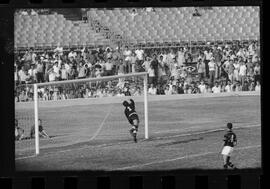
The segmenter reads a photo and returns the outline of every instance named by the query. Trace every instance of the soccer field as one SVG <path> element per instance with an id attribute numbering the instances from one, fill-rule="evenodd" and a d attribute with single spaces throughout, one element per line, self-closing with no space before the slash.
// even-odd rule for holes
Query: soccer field
<path id="1" fill-rule="evenodd" d="M 210 98 L 193 95 L 157 96 L 149 96 L 149 139 L 144 139 L 144 115 L 142 97 L 134 97 L 136 108 L 140 118 L 140 124 L 138 136 L 138 143 L 134 143 L 129 133 L 130 126 L 123 113 L 124 108 L 121 103 L 124 98 L 86 99 L 68 100 L 60 102 L 40 102 L 39 116 L 43 121 L 44 128 L 52 138 L 40 140 L 40 155 L 34 156 L 34 140 L 28 140 L 16 141 L 15 158 L 16 170 L 118 170 L 151 170 L 196 169 L 218 169 L 223 167 L 222 157 L 220 153 L 223 143 L 223 137 L 227 122 L 232 122 L 238 138 L 238 143 L 233 153 L 232 160 L 238 168 L 261 168 L 261 107 L 259 95 L 225 95 L 215 96 L 211 94 Z M 30 125 L 33 121 L 33 103 L 21 103 L 15 107 L 17 117 L 30 117 L 23 126 L 27 135 L 30 130 Z"/>

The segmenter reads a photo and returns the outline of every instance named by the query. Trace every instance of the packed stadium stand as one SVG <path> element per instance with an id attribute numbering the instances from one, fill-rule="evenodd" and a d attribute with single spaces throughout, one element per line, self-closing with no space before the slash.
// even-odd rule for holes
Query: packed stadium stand
<path id="1" fill-rule="evenodd" d="M 57 13 L 46 15 L 25 15 L 15 16 L 15 49 L 19 48 L 36 47 L 52 47 L 60 43 L 60 45 L 66 47 L 82 45 L 92 46 L 108 44 L 112 42 L 110 38 L 106 38 L 101 32 L 97 32 L 90 23 L 97 20 L 102 26 L 106 26 L 110 31 L 121 36 L 126 42 L 135 44 L 138 43 L 157 43 L 187 41 L 205 41 L 228 40 L 258 40 L 259 36 L 259 7 L 214 7 L 211 9 L 199 9 L 200 16 L 193 16 L 194 11 L 194 7 L 170 8 L 155 8 L 154 11 L 147 11 L 141 8 L 137 9 L 136 15 L 132 15 L 131 8 L 111 9 L 112 10 L 92 8 L 88 10 L 87 14 L 89 21 L 85 23 L 81 21 L 74 21 L 66 19 L 62 14 Z"/>

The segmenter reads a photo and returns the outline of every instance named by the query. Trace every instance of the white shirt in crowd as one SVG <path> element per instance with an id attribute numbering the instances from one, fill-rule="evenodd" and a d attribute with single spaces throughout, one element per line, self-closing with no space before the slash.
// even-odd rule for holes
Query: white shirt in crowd
<path id="1" fill-rule="evenodd" d="M 54 50 L 54 52 L 58 52 L 61 56 L 63 53 L 63 47 L 58 46 L 58 48 L 57 46 Z"/>
<path id="2" fill-rule="evenodd" d="M 238 73 L 239 72 L 240 64 L 239 63 L 235 63 L 233 64 L 235 69 L 234 70 L 235 74 L 237 72 Z"/>
<path id="3" fill-rule="evenodd" d="M 183 65 L 185 61 L 184 52 L 178 51 L 178 59 L 177 57 L 178 66 L 179 66 Z"/>
<path id="4" fill-rule="evenodd" d="M 137 55 L 138 60 L 143 60 L 143 56 L 144 52 L 142 49 L 138 49 L 135 51 L 136 57 Z"/>
<path id="5" fill-rule="evenodd" d="M 66 70 L 69 71 L 70 69 L 70 65 L 67 63 L 64 64 Z"/>
<path id="6" fill-rule="evenodd" d="M 221 89 L 220 86 L 215 86 L 212 88 L 212 92 L 215 93 L 221 93 Z"/>
<path id="7" fill-rule="evenodd" d="M 77 53 L 72 51 L 68 54 L 68 58 L 72 58 L 71 57 L 75 58 L 77 55 Z"/>
<path id="8" fill-rule="evenodd" d="M 150 64 L 150 61 L 143 61 L 145 62 L 141 65 L 146 69 L 144 70 L 149 70 L 151 62 Z"/>
<path id="9" fill-rule="evenodd" d="M 260 85 L 256 85 L 255 87 L 255 91 L 259 92 L 261 88 L 261 86 Z"/>
<path id="10" fill-rule="evenodd" d="M 29 69 L 28 72 L 31 77 L 34 77 L 36 73 L 36 69 Z"/>
<path id="11" fill-rule="evenodd" d="M 175 59 L 175 54 L 171 53 L 169 53 L 166 58 L 167 62 L 169 63 L 173 62 L 174 57 Z"/>
<path id="12" fill-rule="evenodd" d="M 239 75 L 241 76 L 245 76 L 247 71 L 247 68 L 245 64 L 241 65 L 240 64 L 239 71 Z"/>
<path id="13" fill-rule="evenodd" d="M 68 79 L 68 73 L 66 69 L 61 69 L 61 78 L 64 79 Z"/>
<path id="14" fill-rule="evenodd" d="M 157 89 L 154 87 L 152 88 L 151 86 L 148 91 L 149 94 L 154 95 L 157 93 Z"/>
<path id="15" fill-rule="evenodd" d="M 110 62 L 106 62 L 105 65 L 105 70 L 109 71 L 112 70 L 113 66 L 114 65 Z"/>
<path id="16" fill-rule="evenodd" d="M 148 70 L 149 77 L 155 77 L 155 73 L 154 69 L 150 68 Z"/>
<path id="17" fill-rule="evenodd" d="M 56 75 L 57 74 L 53 72 L 55 71 L 51 71 L 49 74 L 49 81 L 52 82 L 50 81 L 55 81 Z"/>
<path id="18" fill-rule="evenodd" d="M 232 92 L 232 86 L 228 84 L 225 86 L 225 92 Z"/>
<path id="19" fill-rule="evenodd" d="M 123 54 L 125 57 L 124 61 L 125 59 L 125 61 L 129 61 L 132 59 L 130 57 L 132 53 L 131 50 L 125 50 L 124 49 Z"/>
<path id="20" fill-rule="evenodd" d="M 200 84 L 198 87 L 200 91 L 200 93 L 206 93 L 207 92 L 206 89 L 206 85 L 204 84 Z"/>
<path id="21" fill-rule="evenodd" d="M 25 82 L 27 75 L 26 77 L 25 71 L 21 70 L 18 72 L 18 74 L 20 81 L 24 81 Z"/>
<path id="22" fill-rule="evenodd" d="M 210 52 L 204 51 L 205 57 L 206 60 L 210 60 L 212 57 L 213 56 L 212 52 Z"/>
<path id="23" fill-rule="evenodd" d="M 60 67 L 58 65 L 54 65 L 53 68 L 54 73 L 55 71 L 56 77 L 58 77 L 60 76 Z"/>
<path id="24" fill-rule="evenodd" d="M 215 71 L 215 64 L 216 66 L 215 62 L 211 61 L 208 63 L 209 69 L 209 71 Z"/>

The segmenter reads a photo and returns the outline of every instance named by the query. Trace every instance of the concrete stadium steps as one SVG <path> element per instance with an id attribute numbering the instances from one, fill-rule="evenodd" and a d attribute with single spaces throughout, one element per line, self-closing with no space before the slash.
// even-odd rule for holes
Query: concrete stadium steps
<path id="1" fill-rule="evenodd" d="M 104 45 L 110 43 L 109 39 L 105 39 L 103 35 L 94 31 L 88 23 L 83 23 L 80 21 L 75 21 L 67 20 L 63 15 L 57 14 L 52 15 L 22 16 L 15 16 L 14 20 L 15 24 L 15 37 L 14 35 L 15 48 L 20 47 L 35 47 L 56 46 L 58 42 L 62 46 L 68 46 L 85 45 L 89 44 L 94 45 Z"/>
<path id="2" fill-rule="evenodd" d="M 193 40 L 197 41 L 210 39 L 213 40 L 259 39 L 259 7 L 215 7 L 211 10 L 199 10 L 202 16 L 200 17 L 193 17 L 194 9 L 193 7 L 184 7 L 182 8 L 155 8 L 155 12 L 149 12 L 138 10 L 138 15 L 133 18 L 130 14 L 131 9 L 116 9 L 112 10 L 96 9 L 92 9 L 88 11 L 88 15 L 93 18 L 98 20 L 103 24 L 109 27 L 113 31 L 119 32 L 132 40 L 137 40 L 150 41 L 161 40 L 161 42 L 167 42 L 166 38 L 179 41 Z"/>

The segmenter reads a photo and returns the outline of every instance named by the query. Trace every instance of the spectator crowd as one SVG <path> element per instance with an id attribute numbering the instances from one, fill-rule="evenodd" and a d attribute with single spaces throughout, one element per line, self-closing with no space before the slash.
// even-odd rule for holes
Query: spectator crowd
<path id="1" fill-rule="evenodd" d="M 148 94 L 154 95 L 190 94 L 199 93 L 215 93 L 239 91 L 260 91 L 260 48 L 257 42 L 252 41 L 245 43 L 233 43 L 221 45 L 212 45 L 208 43 L 204 46 L 199 46 L 193 49 L 187 45 L 182 47 L 152 48 L 131 48 L 127 46 L 114 48 L 108 47 L 102 47 L 95 49 L 91 49 L 84 47 L 81 49 L 71 49 L 65 50 L 59 45 L 52 51 L 37 52 L 33 49 L 29 49 L 23 53 L 19 53 L 15 55 L 14 75 L 15 83 L 15 95 L 16 101 L 26 101 L 33 100 L 33 88 L 31 84 L 37 83 L 100 77 L 147 71 L 148 75 Z M 142 81 L 135 78 L 130 78 L 126 79 L 119 79 L 108 82 L 99 82 L 85 83 L 80 85 L 70 84 L 64 86 L 51 86 L 39 89 L 38 93 L 40 98 L 44 100 L 54 100 L 76 98 L 88 98 L 93 97 L 116 96 L 139 95 L 142 93 Z"/>

